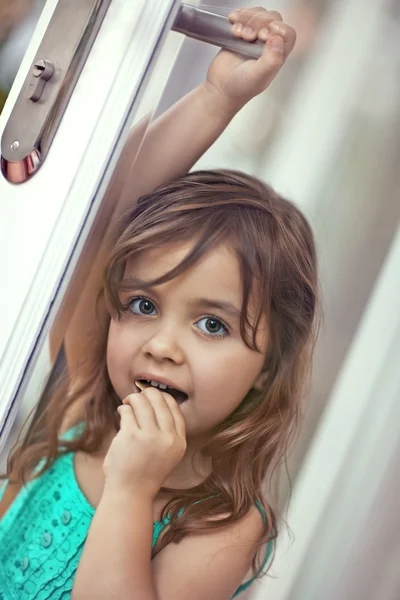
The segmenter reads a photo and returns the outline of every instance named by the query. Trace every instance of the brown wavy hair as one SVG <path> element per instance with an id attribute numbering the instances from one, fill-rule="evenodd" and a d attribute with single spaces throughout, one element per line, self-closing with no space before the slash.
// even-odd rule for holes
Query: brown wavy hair
<path id="1" fill-rule="evenodd" d="M 113 389 L 107 372 L 106 347 L 110 318 L 120 318 L 123 310 L 120 300 L 121 283 L 127 260 L 141 252 L 173 242 L 193 241 L 192 249 L 179 265 L 160 278 L 148 283 L 155 285 L 171 280 L 193 265 L 205 252 L 217 244 L 227 243 L 234 249 L 240 264 L 243 287 L 243 301 L 241 315 L 241 333 L 244 343 L 250 348 L 261 351 L 256 345 L 256 331 L 260 320 L 265 314 L 269 325 L 269 340 L 264 367 L 264 384 L 262 390 L 251 389 L 238 408 L 211 432 L 209 440 L 201 451 L 212 459 L 212 472 L 202 484 L 186 490 L 166 490 L 173 495 L 165 507 L 161 519 L 170 514 L 170 525 L 161 541 L 161 548 L 171 542 L 178 543 L 185 535 L 226 525 L 244 517 L 257 501 L 266 514 L 264 530 L 254 551 L 253 571 L 259 573 L 262 545 L 277 537 L 277 515 L 272 496 L 272 476 L 286 456 L 289 446 L 299 426 L 305 387 L 309 377 L 316 330 L 317 300 L 317 272 L 315 248 L 311 228 L 299 209 L 256 178 L 235 171 L 215 170 L 193 172 L 142 197 L 119 223 L 104 272 L 103 296 L 110 315 L 106 328 L 100 326 L 96 351 L 82 367 L 81 378 L 71 386 L 66 376 L 60 381 L 47 406 L 28 437 L 10 456 L 8 467 L 10 480 L 19 481 L 34 477 L 47 470 L 62 452 L 82 450 L 90 454 L 97 450 L 112 425 L 117 432 L 119 425 L 118 407 L 121 401 Z M 83 404 L 82 420 L 87 424 L 82 434 L 60 446 L 59 437 L 67 412 L 79 402 Z M 252 289 L 258 301 L 255 321 L 251 321 L 247 312 Z M 32 472 L 40 457 L 47 457 L 39 473 Z"/>

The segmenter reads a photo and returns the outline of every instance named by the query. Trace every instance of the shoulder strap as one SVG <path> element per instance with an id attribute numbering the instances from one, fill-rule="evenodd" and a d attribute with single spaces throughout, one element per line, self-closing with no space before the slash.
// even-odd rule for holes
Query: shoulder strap
<path id="1" fill-rule="evenodd" d="M 271 558 L 274 548 L 274 540 L 268 542 L 266 546 L 266 551 L 265 556 L 258 575 L 266 568 L 267 564 Z M 238 589 L 232 598 L 235 598 L 241 593 L 249 588 L 254 581 L 255 581 L 256 577 L 254 577 L 242 584 Z M 260 502 L 256 499 L 255 503 L 258 509 L 262 516 L 264 523 L 268 521 L 264 510 Z"/>
<path id="2" fill-rule="evenodd" d="M 273 553 L 274 547 L 274 540 L 267 543 L 265 558 L 262 565 L 258 574 L 258 575 L 266 568 L 267 564 L 271 557 Z M 256 577 L 254 577 L 242 584 L 237 590 L 232 598 L 236 598 L 239 594 L 248 589 L 252 584 L 255 581 Z"/>
<path id="3" fill-rule="evenodd" d="M 86 425 L 82 422 L 79 423 L 71 427 L 60 436 L 60 441 L 69 441 L 73 440 L 76 436 L 81 434 L 85 426 Z"/>

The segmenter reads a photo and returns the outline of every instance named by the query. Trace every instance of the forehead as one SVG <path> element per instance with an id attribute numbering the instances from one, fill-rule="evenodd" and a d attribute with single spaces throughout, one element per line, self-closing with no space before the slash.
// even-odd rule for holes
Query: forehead
<path id="1" fill-rule="evenodd" d="M 228 244 L 221 244 L 209 250 L 203 255 L 191 266 L 173 280 L 161 285 L 166 287 L 172 284 L 176 288 L 181 286 L 196 293 L 208 291 L 223 293 L 232 296 L 237 302 L 241 302 L 242 294 L 242 285 L 239 261 L 233 249 Z M 193 242 L 182 244 L 173 244 L 144 251 L 137 256 L 127 262 L 124 275 L 125 279 L 130 276 L 146 281 L 154 280 L 161 277 L 179 265 L 193 247 Z"/>

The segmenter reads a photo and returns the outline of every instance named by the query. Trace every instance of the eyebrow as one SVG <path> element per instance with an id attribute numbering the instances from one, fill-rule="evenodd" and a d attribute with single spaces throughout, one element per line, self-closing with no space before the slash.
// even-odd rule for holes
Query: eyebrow
<path id="1" fill-rule="evenodd" d="M 139 278 L 130 276 L 132 277 L 125 277 L 120 281 L 119 286 L 119 291 L 122 292 L 127 291 L 131 291 L 139 288 L 145 291 L 154 291 L 154 288 L 145 281 Z"/>
<path id="2" fill-rule="evenodd" d="M 223 311 L 235 318 L 240 319 L 241 312 L 235 305 L 228 301 L 208 298 L 196 298 L 191 304 L 194 306 L 198 306 L 205 307 L 211 310 L 214 309 L 218 309 Z M 155 294 L 155 288 L 143 280 L 135 277 L 125 277 L 120 284 L 120 291 L 131 291 L 137 289 L 150 292 Z"/>
<path id="3" fill-rule="evenodd" d="M 233 317 L 239 319 L 242 312 L 235 306 L 231 303 L 227 301 L 214 299 L 200 298 L 195 300 L 193 303 L 194 305 L 207 307 L 209 309 L 218 309 L 222 310 Z"/>

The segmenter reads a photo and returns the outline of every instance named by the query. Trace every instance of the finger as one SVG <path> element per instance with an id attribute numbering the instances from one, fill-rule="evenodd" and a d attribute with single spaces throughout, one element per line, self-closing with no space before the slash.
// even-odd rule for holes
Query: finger
<path id="1" fill-rule="evenodd" d="M 165 401 L 167 404 L 174 421 L 176 431 L 180 437 L 186 440 L 186 431 L 185 422 L 181 411 L 177 403 L 173 397 L 168 394 L 164 394 Z"/>
<path id="2" fill-rule="evenodd" d="M 243 11 L 239 15 L 235 21 L 232 27 L 232 34 L 235 36 L 250 42 L 256 40 L 258 35 L 258 30 L 251 25 L 252 13 L 250 14 Z"/>
<path id="3" fill-rule="evenodd" d="M 262 13 L 265 15 L 271 16 L 272 19 L 276 19 L 283 20 L 282 16 L 279 12 L 275 11 L 269 11 L 263 7 L 257 7 L 237 8 L 232 11 L 228 17 L 229 21 L 233 23 L 239 20 L 250 19 L 254 14 L 258 14 Z"/>
<path id="4" fill-rule="evenodd" d="M 258 31 L 254 24 L 265 16 L 267 11 L 261 8 L 248 9 L 250 10 L 243 9 L 233 13 L 234 18 L 233 22 L 232 32 L 236 37 L 240 37 L 248 41 L 253 41 L 257 39 Z M 268 21 L 264 22 L 268 24 Z"/>
<path id="5" fill-rule="evenodd" d="M 232 11 L 229 15 L 228 18 L 231 23 L 233 23 L 240 19 L 245 12 L 251 13 L 252 12 L 262 10 L 262 7 L 254 7 L 252 8 L 237 8 Z"/>
<path id="6" fill-rule="evenodd" d="M 268 11 L 261 7 L 257 7 L 252 9 L 244 9 L 233 12 L 229 19 L 233 24 L 232 32 L 235 36 L 240 37 L 248 41 L 255 41 L 259 35 L 260 30 L 268 28 L 269 23 L 275 20 L 282 20 L 281 15 L 275 11 Z"/>
<path id="7" fill-rule="evenodd" d="M 252 72 L 255 77 L 260 83 L 263 89 L 272 81 L 284 63 L 284 40 L 279 36 L 270 36 L 265 45 L 261 57 L 252 63 Z"/>
<path id="8" fill-rule="evenodd" d="M 133 411 L 130 405 L 122 405 L 117 408 L 117 410 L 121 420 L 120 423 L 120 429 L 137 429 L 138 425 Z"/>
<path id="9" fill-rule="evenodd" d="M 273 17 L 273 20 L 280 21 L 284 22 L 283 21 L 283 18 L 281 14 L 277 11 L 268 11 L 268 15 Z"/>
<path id="10" fill-rule="evenodd" d="M 157 424 L 153 408 L 145 394 L 145 392 L 135 394 L 131 394 L 123 400 L 124 405 L 129 405 L 133 411 L 137 424 L 140 429 L 158 429 Z"/>
<path id="11" fill-rule="evenodd" d="M 170 407 L 166 400 L 166 397 L 170 397 L 170 395 L 154 388 L 147 388 L 145 393 L 153 408 L 157 424 L 160 430 L 165 431 L 171 431 L 175 429 L 175 423 L 174 418 L 171 412 Z M 176 403 L 173 398 L 174 403 Z"/>
<path id="12" fill-rule="evenodd" d="M 284 41 L 284 58 L 286 59 L 295 46 L 296 38 L 296 31 L 290 26 L 280 21 L 272 21 L 268 26 L 269 34 L 269 38 L 273 34 L 279 35 Z"/>
<path id="13" fill-rule="evenodd" d="M 259 32 L 264 29 L 268 29 L 269 25 L 273 22 L 281 22 L 282 18 L 280 14 L 274 11 L 269 11 L 261 10 L 252 14 L 245 25 L 242 33 L 242 37 L 248 41 L 253 41 L 259 37 Z M 280 20 L 277 19 L 280 17 Z"/>

